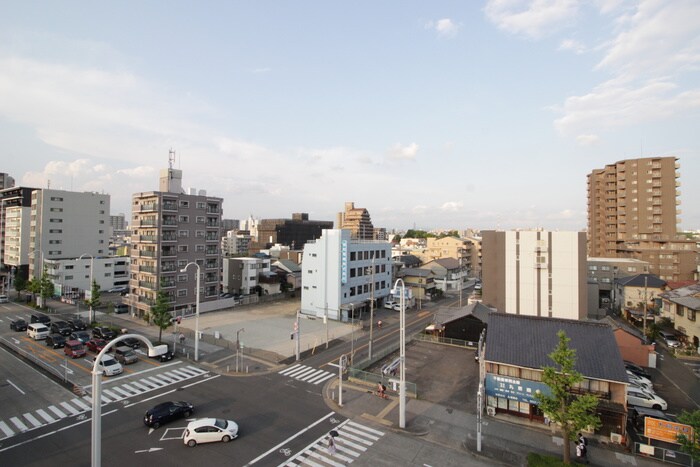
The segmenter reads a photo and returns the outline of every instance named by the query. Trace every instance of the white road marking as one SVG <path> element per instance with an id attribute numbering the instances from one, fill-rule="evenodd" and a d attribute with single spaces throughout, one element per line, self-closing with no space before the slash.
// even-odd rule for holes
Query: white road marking
<path id="1" fill-rule="evenodd" d="M 72 406 L 66 402 L 61 402 L 60 405 L 71 413 L 71 415 L 76 415 L 80 413 L 81 412 L 77 410 Z"/>
<path id="2" fill-rule="evenodd" d="M 27 394 L 16 385 L 8 379 L 6 381 L 18 391 L 23 395 L 25 395 Z"/>
<path id="3" fill-rule="evenodd" d="M 5 422 L 1 421 L 0 422 L 0 431 L 2 431 L 5 435 L 5 437 L 9 437 L 13 435 L 14 435 L 14 431 L 10 429 L 10 428 Z"/>
<path id="4" fill-rule="evenodd" d="M 37 413 L 49 423 L 51 423 L 55 421 L 56 420 L 49 415 L 49 414 L 42 409 L 38 409 L 37 412 Z"/>
<path id="5" fill-rule="evenodd" d="M 86 411 L 91 409 L 91 406 L 87 404 L 82 400 L 78 398 L 76 398 L 71 401 L 71 402 L 82 409 Z"/>
<path id="6" fill-rule="evenodd" d="M 56 407 L 52 405 L 48 409 L 55 413 L 59 418 L 60 419 L 67 417 L 68 416 Z"/>
<path id="7" fill-rule="evenodd" d="M 10 420 L 20 431 L 26 431 L 29 429 L 28 428 L 19 418 L 15 417 L 11 417 Z"/>
<path id="8" fill-rule="evenodd" d="M 114 401 L 121 399 L 121 398 L 122 397 L 117 394 L 108 389 L 103 389 L 102 392 Z"/>
<path id="9" fill-rule="evenodd" d="M 320 379 L 313 383 L 315 385 L 317 385 L 326 380 L 334 376 L 336 376 L 332 374 L 329 374 L 325 377 Z"/>
<path id="10" fill-rule="evenodd" d="M 31 413 L 27 413 L 23 414 L 24 418 L 28 420 L 34 427 L 38 427 L 43 425 L 40 421 L 35 418 Z"/>

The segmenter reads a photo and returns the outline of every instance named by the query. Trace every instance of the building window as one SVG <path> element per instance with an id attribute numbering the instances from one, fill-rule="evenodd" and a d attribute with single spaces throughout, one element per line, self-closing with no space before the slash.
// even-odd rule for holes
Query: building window
<path id="1" fill-rule="evenodd" d="M 189 231 L 187 230 L 179 230 L 178 233 L 178 237 L 183 238 L 188 238 L 189 236 Z"/>
<path id="2" fill-rule="evenodd" d="M 65 268 L 66 270 L 70 270 L 74 269 L 74 265 L 66 265 Z"/>
<path id="3" fill-rule="evenodd" d="M 206 207 L 204 202 L 197 202 L 196 205 L 197 209 L 205 209 L 205 207 Z"/>
<path id="4" fill-rule="evenodd" d="M 104 273 L 104 277 L 111 277 L 112 275 L 113 274 L 109 272 L 105 272 L 107 273 Z"/>
<path id="5" fill-rule="evenodd" d="M 177 296 L 180 297 L 186 297 L 187 295 L 187 289 L 181 289 L 177 291 Z"/>
<path id="6" fill-rule="evenodd" d="M 179 206 L 183 208 L 189 208 L 189 202 L 184 200 L 180 200 L 182 201 L 179 201 Z"/>
<path id="7" fill-rule="evenodd" d="M 188 245 L 178 245 L 178 252 L 188 252 Z"/>
<path id="8" fill-rule="evenodd" d="M 352 278 L 356 276 L 356 270 L 355 268 L 351 268 L 350 271 L 350 277 Z"/>
<path id="9" fill-rule="evenodd" d="M 52 207 L 51 209 L 50 207 L 50 212 L 63 212 L 63 208 L 56 208 Z"/>
<path id="10" fill-rule="evenodd" d="M 679 305 L 677 305 L 676 308 L 676 312 L 677 316 L 683 317 L 684 315 L 684 307 Z"/>
<path id="11" fill-rule="evenodd" d="M 351 287 L 350 290 L 350 296 L 355 296 L 355 287 Z"/>
<path id="12" fill-rule="evenodd" d="M 196 245 L 196 252 L 204 252 L 205 250 L 205 245 Z"/>
<path id="13" fill-rule="evenodd" d="M 63 221 L 63 219 L 52 218 L 51 217 L 50 222 L 55 223 L 62 223 Z"/>
<path id="14" fill-rule="evenodd" d="M 205 223 L 205 217 L 203 216 L 197 216 L 196 219 L 196 223 Z"/>
<path id="15" fill-rule="evenodd" d="M 62 202 L 63 200 L 63 198 L 61 197 L 51 197 L 50 199 L 51 201 L 55 201 Z"/>
<path id="16" fill-rule="evenodd" d="M 198 238 L 204 238 L 205 236 L 205 232 L 200 230 L 197 230 L 195 235 L 197 239 Z"/>
<path id="17" fill-rule="evenodd" d="M 356 259 L 356 252 L 351 252 L 350 255 L 350 261 L 355 261 Z"/>
<path id="18" fill-rule="evenodd" d="M 68 280 L 72 280 L 73 278 L 73 276 L 71 275 L 69 276 L 65 276 L 65 279 Z"/>
<path id="19" fill-rule="evenodd" d="M 187 280 L 187 275 L 185 274 L 179 274 L 177 277 L 177 281 L 180 282 L 186 282 Z"/>
<path id="20" fill-rule="evenodd" d="M 178 269 L 180 269 L 184 268 L 187 264 L 188 263 L 187 260 L 178 260 Z"/>
<path id="21" fill-rule="evenodd" d="M 689 309 L 688 312 L 687 319 L 691 321 L 696 321 L 696 311 L 691 309 Z"/>
<path id="22" fill-rule="evenodd" d="M 189 216 L 184 215 L 180 215 L 182 216 L 179 216 L 179 222 L 182 223 L 189 223 Z"/>
<path id="23" fill-rule="evenodd" d="M 62 229 L 51 229 L 50 228 L 49 233 L 60 234 L 62 233 Z"/>

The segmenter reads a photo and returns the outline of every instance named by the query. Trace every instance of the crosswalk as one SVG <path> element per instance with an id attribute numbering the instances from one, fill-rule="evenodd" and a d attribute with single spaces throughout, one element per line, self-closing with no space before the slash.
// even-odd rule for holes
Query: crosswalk
<path id="1" fill-rule="evenodd" d="M 310 383 L 317 385 L 336 375 L 336 374 L 323 370 L 319 370 L 315 368 L 299 364 L 296 364 L 277 373 L 304 382 Z"/>
<path id="2" fill-rule="evenodd" d="M 320 438 L 280 466 L 291 467 L 301 466 L 320 467 L 328 465 L 338 467 L 349 464 L 358 459 L 363 453 L 383 436 L 383 432 L 352 421 L 347 420 L 336 427 L 337 436 L 333 437 L 335 449 L 329 448 L 327 434 Z"/>
<path id="3" fill-rule="evenodd" d="M 53 423 L 62 419 L 91 411 L 92 398 L 90 394 L 83 397 L 78 397 L 48 407 L 44 409 L 40 409 L 4 420 L 0 420 L 0 440 Z M 206 374 L 208 371 L 192 366 L 186 366 L 173 369 L 117 385 L 102 385 L 102 405 L 123 400 L 173 384 Z"/>

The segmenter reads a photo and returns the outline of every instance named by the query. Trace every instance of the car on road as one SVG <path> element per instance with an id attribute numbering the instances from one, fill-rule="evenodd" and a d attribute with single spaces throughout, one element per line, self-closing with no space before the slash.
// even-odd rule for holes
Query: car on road
<path id="1" fill-rule="evenodd" d="M 115 351 L 114 355 L 116 360 L 123 365 L 134 363 L 138 362 L 138 357 L 132 348 L 124 346 L 118 346 L 113 350 Z"/>
<path id="2" fill-rule="evenodd" d="M 123 314 L 128 313 L 129 309 L 129 305 L 122 303 L 118 304 L 114 304 L 114 313 L 117 314 Z"/>
<path id="3" fill-rule="evenodd" d="M 49 328 L 45 325 L 41 323 L 32 323 L 28 325 L 26 333 L 31 338 L 35 340 L 42 340 L 46 338 L 50 333 Z"/>
<path id="4" fill-rule="evenodd" d="M 663 338 L 666 345 L 670 348 L 679 348 L 681 345 L 680 341 L 679 341 L 675 335 L 668 334 L 670 335 L 663 335 Z"/>
<path id="5" fill-rule="evenodd" d="M 8 303 L 9 301 L 9 299 L 7 295 L 0 295 L 0 303 Z"/>
<path id="6" fill-rule="evenodd" d="M 122 365 L 114 358 L 108 355 L 103 355 L 97 366 L 98 370 L 102 372 L 106 376 L 114 376 L 122 373 L 124 369 Z"/>
<path id="7" fill-rule="evenodd" d="M 630 405 L 644 407 L 659 410 L 668 410 L 668 405 L 666 401 L 657 395 L 629 386 L 627 388 L 627 404 Z"/>
<path id="8" fill-rule="evenodd" d="M 51 319 L 46 315 L 41 313 L 36 312 L 31 315 L 30 319 L 30 323 L 41 323 L 46 325 L 47 326 L 51 323 Z"/>
<path id="9" fill-rule="evenodd" d="M 157 405 L 150 409 L 145 413 L 143 421 L 145 425 L 153 428 L 157 428 L 163 424 L 180 418 L 189 418 L 194 411 L 194 405 L 191 403 L 183 401 L 169 401 Z"/>
<path id="10" fill-rule="evenodd" d="M 87 323 L 81 319 L 79 318 L 68 319 L 67 321 L 71 327 L 72 331 L 83 331 L 87 329 Z"/>
<path id="11" fill-rule="evenodd" d="M 74 331 L 69 336 L 71 340 L 77 340 L 84 344 L 85 344 L 90 340 L 90 336 L 88 332 L 86 331 Z"/>
<path id="12" fill-rule="evenodd" d="M 140 348 L 141 344 L 141 342 L 138 338 L 128 337 L 118 342 L 120 346 L 121 345 L 129 347 L 133 349 L 135 349 Z"/>
<path id="13" fill-rule="evenodd" d="M 45 344 L 55 349 L 64 347 L 66 342 L 66 338 L 62 335 L 57 333 L 53 333 L 46 337 Z"/>
<path id="14" fill-rule="evenodd" d="M 233 294 L 229 293 L 224 293 L 219 296 L 222 299 L 233 298 Z"/>
<path id="15" fill-rule="evenodd" d="M 64 353 L 72 358 L 78 358 L 82 357 L 86 355 L 85 347 L 83 343 L 77 340 L 68 340 L 65 344 L 64 349 Z"/>
<path id="16" fill-rule="evenodd" d="M 112 288 L 111 288 L 106 292 L 111 293 L 120 293 L 128 290 L 128 286 L 117 286 Z"/>
<path id="17" fill-rule="evenodd" d="M 98 353 L 107 345 L 107 341 L 103 339 L 95 338 L 91 338 L 86 344 L 87 349 L 93 352 Z"/>
<path id="18" fill-rule="evenodd" d="M 28 323 L 23 319 L 17 319 L 10 322 L 10 329 L 18 332 L 21 331 L 26 331 L 27 329 Z"/>
<path id="19" fill-rule="evenodd" d="M 482 290 L 482 283 L 478 282 L 474 284 L 474 290 Z"/>
<path id="20" fill-rule="evenodd" d="M 97 327 L 93 328 L 92 334 L 94 338 L 98 338 L 107 340 L 111 340 L 117 337 L 117 333 L 113 330 L 109 328 L 102 326 Z"/>
<path id="21" fill-rule="evenodd" d="M 64 336 L 68 336 L 72 332 L 72 328 L 68 322 L 62 320 L 58 320 L 51 323 L 50 327 L 52 332 L 60 334 Z"/>
<path id="22" fill-rule="evenodd" d="M 239 431 L 238 426 L 235 421 L 215 418 L 206 418 L 189 422 L 183 436 L 183 441 L 187 446 L 192 447 L 202 443 L 215 442 L 227 442 L 238 437 Z"/>
<path id="23" fill-rule="evenodd" d="M 385 309 L 389 309 L 393 311 L 394 307 L 398 305 L 398 303 L 393 301 L 386 301 L 383 306 L 384 306 Z"/>

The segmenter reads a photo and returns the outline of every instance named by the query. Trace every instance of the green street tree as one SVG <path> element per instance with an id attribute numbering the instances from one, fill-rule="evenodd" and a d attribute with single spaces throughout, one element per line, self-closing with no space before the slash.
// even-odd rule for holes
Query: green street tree
<path id="1" fill-rule="evenodd" d="M 151 307 L 149 315 L 149 321 L 159 327 L 159 337 L 158 342 L 162 342 L 162 332 L 170 326 L 172 325 L 171 319 L 172 317 L 169 311 L 170 307 L 168 294 L 160 289 L 157 293 L 155 302 Z"/>
<path id="2" fill-rule="evenodd" d="M 42 299 L 42 307 L 46 307 L 47 299 L 53 296 L 54 290 L 54 286 L 49 277 L 46 266 L 44 266 L 41 278 L 39 282 L 39 293 Z"/>
<path id="3" fill-rule="evenodd" d="M 589 427 L 599 428 L 601 424 L 600 419 L 595 413 L 598 402 L 597 397 L 591 394 L 583 395 L 576 395 L 571 392 L 574 386 L 583 380 L 583 376 L 574 369 L 576 361 L 576 350 L 569 347 L 570 340 L 562 329 L 557 334 L 559 341 L 555 349 L 549 356 L 557 366 L 548 366 L 543 368 L 542 381 L 552 390 L 550 395 L 539 393 L 535 395 L 540 408 L 550 420 L 558 425 L 566 442 L 563 443 L 563 463 L 570 464 L 570 441 L 576 440 L 577 433 Z"/>
<path id="4" fill-rule="evenodd" d="M 91 299 L 86 301 L 87 306 L 92 307 L 94 311 L 101 305 L 100 296 L 100 289 L 96 281 L 93 279 L 91 290 Z"/>
<path id="5" fill-rule="evenodd" d="M 28 281 L 25 277 L 18 274 L 18 275 L 15 276 L 14 281 L 14 287 L 17 292 L 17 298 L 19 299 L 22 291 L 27 290 L 28 285 Z"/>
<path id="6" fill-rule="evenodd" d="M 700 438 L 698 434 L 700 430 L 700 410 L 696 410 L 692 412 L 688 412 L 684 410 L 678 417 L 679 422 L 690 426 L 694 429 L 691 438 L 684 435 L 678 435 L 678 440 L 681 445 L 681 450 L 691 456 L 696 461 L 700 461 Z"/>

